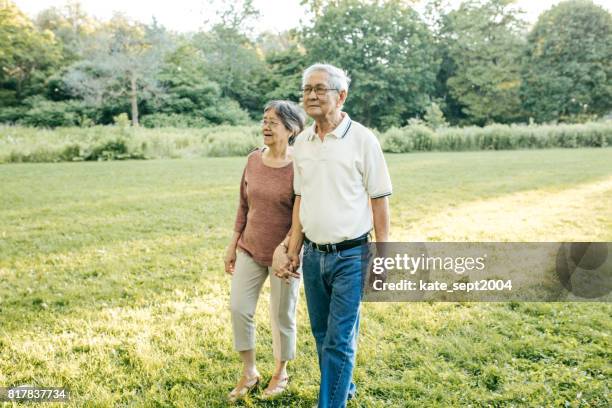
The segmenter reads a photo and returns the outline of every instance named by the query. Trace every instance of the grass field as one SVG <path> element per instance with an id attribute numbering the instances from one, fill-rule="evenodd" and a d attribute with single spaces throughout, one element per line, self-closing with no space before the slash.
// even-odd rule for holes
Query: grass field
<path id="1" fill-rule="evenodd" d="M 72 390 L 71 406 L 146 406 L 213 407 L 225 405 L 224 398 L 239 376 L 239 361 L 233 350 L 228 306 L 229 279 L 222 269 L 222 253 L 231 233 L 243 158 L 0 165 L 0 386 L 18 385 L 65 386 Z M 513 406 L 610 407 L 612 305 L 600 303 L 364 303 L 355 381 L 359 396 L 349 407 Z M 464 241 L 612 241 L 612 149 L 593 149 L 387 155 L 395 190 L 391 200 L 393 240 Z M 292 379 L 289 393 L 277 401 L 264 403 L 252 397 L 244 406 L 310 407 L 316 402 L 318 367 L 302 291 L 298 313 L 298 359 L 289 366 Z M 273 366 L 266 289 L 257 309 L 259 370 L 268 376 Z"/>

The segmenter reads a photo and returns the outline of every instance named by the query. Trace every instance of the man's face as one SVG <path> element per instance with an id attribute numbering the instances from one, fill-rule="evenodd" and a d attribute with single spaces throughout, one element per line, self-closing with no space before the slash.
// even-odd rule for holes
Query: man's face
<path id="1" fill-rule="evenodd" d="M 328 90 L 321 94 L 317 94 L 314 89 L 329 89 L 330 87 L 328 74 L 323 71 L 314 71 L 309 77 L 303 87 L 312 91 L 303 93 L 303 101 L 305 112 L 311 117 L 315 119 L 329 115 L 340 109 L 346 97 L 346 91 Z"/>

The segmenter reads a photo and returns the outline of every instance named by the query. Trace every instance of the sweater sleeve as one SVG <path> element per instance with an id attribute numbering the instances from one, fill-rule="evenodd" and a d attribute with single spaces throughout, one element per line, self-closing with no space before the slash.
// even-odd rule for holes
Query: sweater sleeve
<path id="1" fill-rule="evenodd" d="M 237 211 L 234 229 L 234 231 L 241 233 L 243 232 L 246 225 L 247 219 L 248 209 L 247 192 L 246 169 L 246 165 L 242 175 L 240 186 L 240 190 L 239 205 Z"/>

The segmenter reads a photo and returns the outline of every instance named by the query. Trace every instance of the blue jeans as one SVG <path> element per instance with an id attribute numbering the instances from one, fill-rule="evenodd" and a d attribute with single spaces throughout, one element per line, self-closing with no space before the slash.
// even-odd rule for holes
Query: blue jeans
<path id="1" fill-rule="evenodd" d="M 332 408 L 345 407 L 349 394 L 354 395 L 356 388 L 352 378 L 356 355 L 359 324 L 359 310 L 364 279 L 362 263 L 367 255 L 367 246 L 360 246 L 336 252 L 322 252 L 305 243 L 303 256 L 302 269 L 306 297 L 312 332 L 315 338 L 321 375 L 318 408 Z"/>

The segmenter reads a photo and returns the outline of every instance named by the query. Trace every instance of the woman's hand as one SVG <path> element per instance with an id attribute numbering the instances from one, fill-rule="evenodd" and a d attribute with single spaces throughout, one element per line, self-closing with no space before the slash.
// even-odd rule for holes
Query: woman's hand
<path id="1" fill-rule="evenodd" d="M 231 275 L 233 275 L 236 259 L 236 245 L 231 244 L 227 247 L 224 259 L 225 268 L 225 272 Z"/>
<path id="2" fill-rule="evenodd" d="M 274 275 L 282 279 L 286 279 L 287 277 L 283 271 L 289 263 L 289 258 L 287 257 L 286 248 L 282 245 L 278 245 L 273 253 L 272 268 Z"/>

